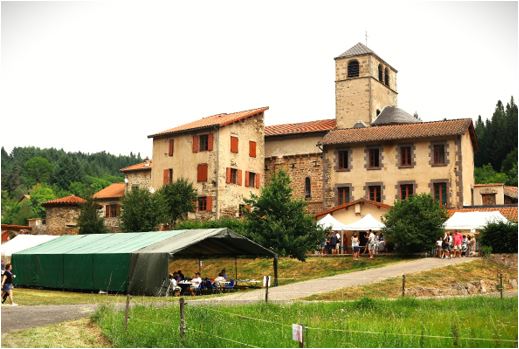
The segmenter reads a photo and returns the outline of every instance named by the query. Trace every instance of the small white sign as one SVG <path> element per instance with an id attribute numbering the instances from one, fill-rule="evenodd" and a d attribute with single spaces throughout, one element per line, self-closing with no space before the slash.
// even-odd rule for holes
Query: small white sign
<path id="1" fill-rule="evenodd" d="M 268 285 L 270 288 L 271 284 L 271 277 L 269 276 L 264 276 L 263 279 L 263 287 L 266 287 L 267 285 L 267 278 L 268 280 Z"/>
<path id="2" fill-rule="evenodd" d="M 303 341 L 303 326 L 299 324 L 292 324 L 292 338 L 294 341 L 298 341 L 300 343 L 304 342 Z"/>

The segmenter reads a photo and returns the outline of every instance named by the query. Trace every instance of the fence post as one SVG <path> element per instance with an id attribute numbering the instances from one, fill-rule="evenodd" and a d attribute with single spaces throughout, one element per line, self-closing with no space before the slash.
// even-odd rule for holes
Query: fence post
<path id="1" fill-rule="evenodd" d="M 266 280 L 265 297 L 265 302 L 268 303 L 268 293 L 270 277 L 268 276 L 266 276 Z"/>
<path id="2" fill-rule="evenodd" d="M 306 329 L 304 325 L 302 324 L 301 323 L 302 329 L 302 339 L 300 343 L 299 342 L 299 347 L 302 348 L 306 347 L 305 346 L 304 342 L 305 342 L 306 333 Z"/>
<path id="3" fill-rule="evenodd" d="M 180 320 L 179 329 L 180 337 L 183 338 L 185 337 L 185 302 L 183 297 L 182 296 L 179 300 L 180 310 Z"/>
<path id="4" fill-rule="evenodd" d="M 500 298 L 503 299 L 503 293 L 504 289 L 503 282 L 503 277 L 502 273 L 499 273 L 499 284 Z"/>
<path id="5" fill-rule="evenodd" d="M 131 294 L 127 293 L 126 301 L 125 312 L 124 327 L 126 332 L 128 329 L 128 325 L 129 311 L 130 299 L 130 295 Z"/>
<path id="6" fill-rule="evenodd" d="M 402 276 L 402 297 L 406 296 L 405 295 L 406 280 L 406 276 L 404 273 Z"/>

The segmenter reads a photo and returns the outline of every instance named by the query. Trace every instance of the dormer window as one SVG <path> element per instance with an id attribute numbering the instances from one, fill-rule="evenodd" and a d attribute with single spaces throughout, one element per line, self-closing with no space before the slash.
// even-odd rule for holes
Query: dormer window
<path id="1" fill-rule="evenodd" d="M 347 73 L 348 78 L 354 77 L 358 77 L 359 75 L 359 62 L 356 60 L 352 60 L 348 62 L 348 75 Z"/>

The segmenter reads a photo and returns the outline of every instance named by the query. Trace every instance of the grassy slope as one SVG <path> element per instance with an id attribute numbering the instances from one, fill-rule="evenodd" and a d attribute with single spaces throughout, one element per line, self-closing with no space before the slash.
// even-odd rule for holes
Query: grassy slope
<path id="1" fill-rule="evenodd" d="M 463 298 L 435 300 L 400 299 L 395 301 L 364 299 L 354 302 L 308 303 L 296 303 L 284 305 L 262 304 L 212 307 L 188 306 L 186 312 L 188 330 L 185 340 L 181 341 L 178 330 L 179 320 L 178 307 L 158 309 L 150 307 L 138 307 L 132 310 L 128 333 L 123 331 L 122 324 L 123 313 L 106 308 L 100 310 L 95 317 L 103 331 L 116 347 L 242 347 L 246 344 L 263 347 L 293 347 L 298 345 L 291 340 L 291 323 L 301 323 L 311 327 L 306 334 L 307 346 L 312 347 L 469 347 L 517 347 L 516 342 L 503 342 L 498 339 L 517 340 L 517 298 L 500 299 L 488 297 Z M 230 313 L 271 321 L 272 323 L 234 316 Z M 490 338 L 490 342 L 465 339 L 465 338 Z M 427 338 L 426 335 L 454 337 L 450 338 Z M 241 344 L 222 339 L 217 336 L 241 342 Z M 359 333 L 354 331 L 371 331 L 380 333 Z M 417 336 L 394 335 L 403 333 Z M 330 329 L 338 329 L 346 332 L 331 331 Z"/>
<path id="2" fill-rule="evenodd" d="M 278 264 L 278 274 L 280 284 L 286 284 L 292 282 L 316 278 L 381 266 L 392 262 L 396 262 L 402 260 L 396 257 L 391 257 L 381 256 L 373 260 L 369 260 L 365 257 L 359 261 L 353 261 L 351 257 L 344 257 L 310 257 L 304 262 L 289 258 L 280 258 Z M 260 280 L 265 275 L 269 275 L 273 276 L 273 264 L 271 259 L 238 259 L 238 279 L 255 279 Z M 211 259 L 203 260 L 202 277 L 207 277 L 212 278 L 216 277 L 221 269 L 225 268 L 230 279 L 235 277 L 234 259 L 225 259 Z M 169 267 L 170 272 L 180 270 L 187 276 L 193 275 L 198 269 L 198 260 L 188 259 L 179 259 L 171 261 Z"/>
<path id="3" fill-rule="evenodd" d="M 420 288 L 427 288 L 450 289 L 455 288 L 457 284 L 484 280 L 491 284 L 496 282 L 498 273 L 503 273 L 503 283 L 508 290 L 511 287 L 507 280 L 512 279 L 517 280 L 517 268 L 513 266 L 507 266 L 490 259 L 479 259 L 472 262 L 443 268 L 436 269 L 429 271 L 406 275 L 406 289 L 409 290 Z M 345 300 L 358 299 L 363 297 L 382 298 L 388 298 L 399 297 L 401 293 L 402 279 L 400 277 L 390 279 L 377 283 L 357 287 L 345 288 L 328 293 L 311 296 L 306 299 L 310 300 Z"/>
<path id="4" fill-rule="evenodd" d="M 41 327 L 8 333 L 2 335 L 2 347 L 65 347 L 87 348 L 90 347 L 111 347 L 110 342 L 102 334 L 98 326 L 97 326 L 88 319 L 81 319 L 79 320 L 69 321 L 58 324 Z"/>

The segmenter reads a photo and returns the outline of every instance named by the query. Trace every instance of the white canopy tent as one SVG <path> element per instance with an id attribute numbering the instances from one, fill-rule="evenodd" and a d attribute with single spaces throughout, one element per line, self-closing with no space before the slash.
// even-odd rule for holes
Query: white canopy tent
<path id="1" fill-rule="evenodd" d="M 385 226 L 382 222 L 379 221 L 370 214 L 368 214 L 356 222 L 353 223 L 346 226 L 344 230 L 351 231 L 367 231 L 369 230 L 378 231 L 382 230 Z"/>
<path id="2" fill-rule="evenodd" d="M 44 243 L 59 237 L 55 235 L 38 235 L 24 234 L 20 234 L 12 239 L 0 245 L 0 251 L 2 257 L 11 257 L 12 254 Z"/>
<path id="3" fill-rule="evenodd" d="M 484 227 L 489 223 L 494 222 L 508 222 L 507 218 L 502 215 L 499 211 L 476 211 L 472 212 L 455 212 L 443 225 L 445 230 L 469 230 L 473 231 L 482 229 Z"/>
<path id="4" fill-rule="evenodd" d="M 334 231 L 338 231 L 347 230 L 345 229 L 347 225 L 344 224 L 339 221 L 331 215 L 327 213 L 327 215 L 320 219 L 316 224 L 320 226 L 324 229 L 328 229 L 329 228 Z"/>

